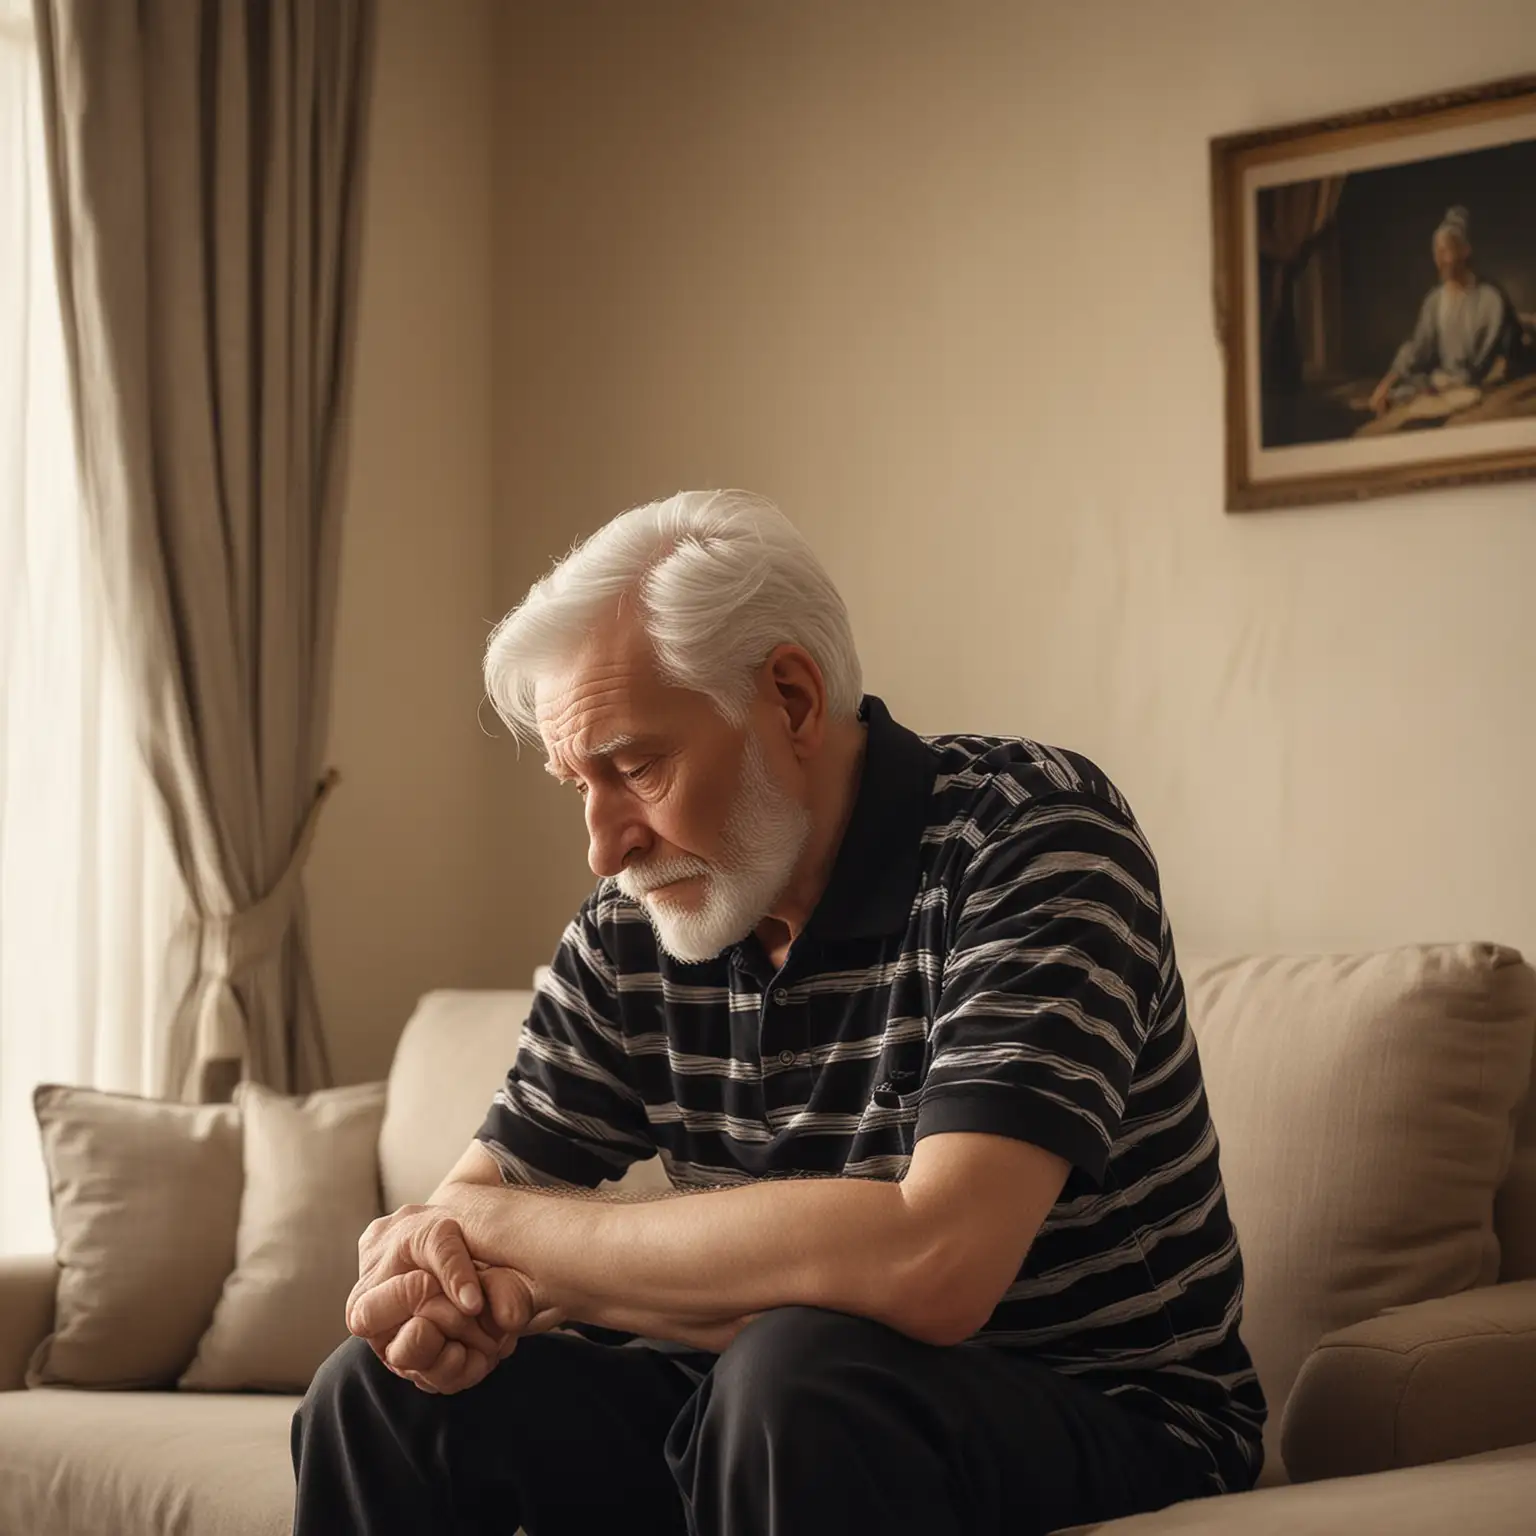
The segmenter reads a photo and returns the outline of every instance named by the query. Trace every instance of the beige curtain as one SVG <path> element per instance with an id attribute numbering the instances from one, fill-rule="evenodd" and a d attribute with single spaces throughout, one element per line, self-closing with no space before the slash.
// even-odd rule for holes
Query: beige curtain
<path id="1" fill-rule="evenodd" d="M 336 596 L 344 447 L 358 262 L 360 185 L 374 0 L 36 0 L 59 280 L 88 516 L 135 702 L 136 724 L 196 918 L 180 944 L 187 984 L 169 1026 L 165 1091 L 191 1099 L 223 1098 L 242 1075 L 291 1092 L 330 1081 L 305 934 L 299 878 L 333 774 L 322 775 Z"/>
<path id="2" fill-rule="evenodd" d="M 1265 189 L 1258 199 L 1257 244 L 1259 255 L 1270 262 L 1268 286 L 1262 296 L 1262 336 L 1272 346 L 1274 328 L 1288 320 L 1294 323 L 1302 377 L 1311 378 L 1326 373 L 1336 360 L 1338 291 L 1337 250 L 1330 238 L 1346 179 L 1343 175 Z"/>

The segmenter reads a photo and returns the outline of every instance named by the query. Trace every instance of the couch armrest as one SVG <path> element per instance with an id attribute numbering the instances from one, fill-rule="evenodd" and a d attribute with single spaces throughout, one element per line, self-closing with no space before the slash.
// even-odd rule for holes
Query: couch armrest
<path id="1" fill-rule="evenodd" d="M 24 1386 L 26 1369 L 34 1351 L 53 1326 L 57 1266 L 53 1255 L 29 1256 L 0 1258 L 0 1391 L 16 1390 Z"/>
<path id="2" fill-rule="evenodd" d="M 1291 1482 L 1361 1474 L 1439 1461 L 1536 1441 L 1536 1280 L 1491 1286 L 1388 1311 L 1325 1336 L 1303 1365 L 1285 1407 L 1281 1433 L 1282 1455 Z"/>

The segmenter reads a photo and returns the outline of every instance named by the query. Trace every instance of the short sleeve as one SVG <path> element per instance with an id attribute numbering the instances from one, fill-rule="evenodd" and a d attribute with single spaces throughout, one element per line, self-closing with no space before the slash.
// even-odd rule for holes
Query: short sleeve
<path id="1" fill-rule="evenodd" d="M 1133 1073 L 1160 996 L 1162 909 L 1155 861 L 1135 823 L 1106 801 L 1077 793 L 1036 801 L 991 836 L 972 858 L 951 901 L 952 926 L 915 1135 L 960 1131 L 990 1132 L 1032 1142 L 1068 1160 L 1100 1185 L 1121 1124 Z"/>
<path id="2" fill-rule="evenodd" d="M 603 1180 L 619 1178 L 632 1163 L 654 1155 L 656 1149 L 642 1099 L 632 1083 L 620 1025 L 615 974 L 602 946 L 592 898 L 566 929 L 521 1035 L 517 1055 L 476 1136 L 496 1160 L 506 1183 L 597 1187 Z"/>

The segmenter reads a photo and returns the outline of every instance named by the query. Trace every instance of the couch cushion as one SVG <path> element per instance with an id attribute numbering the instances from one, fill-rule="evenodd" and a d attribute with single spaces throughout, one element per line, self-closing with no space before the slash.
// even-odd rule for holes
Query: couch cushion
<path id="1" fill-rule="evenodd" d="M 257 1536 L 289 1536 L 293 1512 L 293 1484 L 288 1439 L 290 1419 L 300 1399 L 291 1397 L 38 1389 L 0 1394 L 0 1531 L 20 1536 Z"/>
<path id="2" fill-rule="evenodd" d="M 378 1144 L 385 1210 L 393 1210 L 401 1204 L 424 1201 L 465 1150 L 484 1119 L 493 1096 L 511 1065 L 534 994 L 526 991 L 438 991 L 423 996 L 403 1032 L 392 1063 L 385 1114 Z M 668 1182 L 658 1157 L 634 1165 L 613 1187 L 634 1190 L 667 1188 Z"/>
<path id="3" fill-rule="evenodd" d="M 1536 1499 L 1536 1446 L 1525 1446 L 1427 1466 L 1184 1502 L 1156 1512 L 1059 1532 L 1057 1536 L 1266 1536 L 1443 1536 L 1447 1532 L 1464 1532 L 1479 1536 L 1529 1536 Z"/>
<path id="4" fill-rule="evenodd" d="M 385 1210 L 425 1200 L 462 1154 L 484 1118 L 493 1095 L 511 1065 L 533 995 L 526 991 L 435 991 L 422 997 L 401 1035 L 392 1062 L 384 1117 L 379 1138 L 379 1159 Z"/>
<path id="5" fill-rule="evenodd" d="M 1269 1398 L 1268 1474 L 1280 1470 L 1279 1431 L 1284 1403 L 1303 1359 L 1324 1334 L 1375 1315 L 1385 1308 L 1454 1293 L 1496 1279 L 1500 1259 L 1492 1222 L 1493 1197 L 1510 1163 L 1513 1117 L 1529 1080 L 1536 1023 L 1536 976 L 1514 951 L 1487 944 L 1458 944 L 1345 956 L 1256 958 L 1185 962 L 1183 972 L 1221 1151 L 1223 1174 L 1245 1261 L 1247 1288 L 1243 1331 Z"/>
<path id="6" fill-rule="evenodd" d="M 1441 1461 L 1492 1449 L 1536 1442 L 1536 1280 L 1482 1287 L 1388 1311 L 1325 1337 L 1302 1365 L 1286 1406 L 1281 1442 L 1291 1480 L 1310 1481 Z"/>

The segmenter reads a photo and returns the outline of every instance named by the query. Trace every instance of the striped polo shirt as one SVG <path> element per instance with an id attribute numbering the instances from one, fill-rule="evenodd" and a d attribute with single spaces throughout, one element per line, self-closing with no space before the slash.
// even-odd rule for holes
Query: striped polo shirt
<path id="1" fill-rule="evenodd" d="M 901 1180 L 920 1137 L 945 1132 L 989 1132 L 1031 1142 L 1071 1162 L 1070 1176 L 1018 1273 L 974 1341 L 1027 1355 L 1163 1421 L 1180 1439 L 1208 1453 L 1213 1490 L 1249 1487 L 1261 1463 L 1265 1400 L 1240 1333 L 1243 1267 L 1220 1176 L 1218 1149 L 1153 855 L 1122 794 L 1088 758 L 1026 739 L 965 735 L 919 737 L 893 721 L 879 699 L 865 698 L 866 752 L 858 794 L 825 892 L 780 969 L 753 935 L 708 963 L 680 963 L 661 951 L 642 907 L 603 880 L 565 932 L 525 1027 L 515 1060 L 478 1134 L 509 1182 L 593 1187 L 654 1154 L 681 1191 L 792 1175 Z"/>

